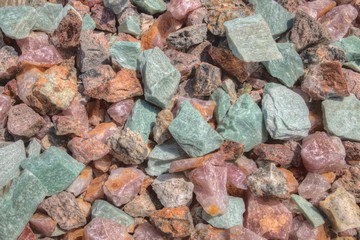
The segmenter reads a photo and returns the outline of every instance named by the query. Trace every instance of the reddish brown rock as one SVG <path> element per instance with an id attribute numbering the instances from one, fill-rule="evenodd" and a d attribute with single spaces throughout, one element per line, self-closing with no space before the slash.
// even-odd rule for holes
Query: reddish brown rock
<path id="1" fill-rule="evenodd" d="M 357 165 L 353 166 L 352 166 L 345 170 L 343 175 L 333 183 L 332 188 L 333 191 L 339 187 L 342 187 L 355 197 L 357 203 L 360 203 L 360 184 L 359 186 L 360 178 L 360 167 Z"/>
<path id="2" fill-rule="evenodd" d="M 89 202 L 92 202 L 98 199 L 102 199 L 104 197 L 104 193 L 103 186 L 108 177 L 108 174 L 105 173 L 93 179 L 90 183 L 87 189 L 85 194 L 84 199 L 85 200 Z"/>
<path id="3" fill-rule="evenodd" d="M 16 77 L 17 88 L 18 92 L 18 96 L 22 101 L 28 105 L 30 105 L 30 99 L 33 103 L 33 101 L 38 101 L 33 95 L 33 87 L 35 83 L 38 79 L 43 73 L 43 69 L 41 68 L 27 66 L 23 68 L 23 69 Z M 39 103 L 35 105 L 40 105 L 40 103 Z"/>
<path id="4" fill-rule="evenodd" d="M 294 153 L 291 149 L 284 145 L 280 144 L 258 144 L 253 150 L 253 151 L 258 157 L 258 159 L 263 160 L 271 161 L 277 164 L 284 165 L 289 165 L 292 161 L 294 157 Z"/>
<path id="5" fill-rule="evenodd" d="M 8 114 L 8 122 L 7 127 L 10 133 L 16 136 L 21 137 L 25 137 L 29 138 L 35 135 L 42 127 L 45 123 L 44 119 L 38 114 L 25 104 L 21 104 L 12 106 Z"/>
<path id="6" fill-rule="evenodd" d="M 295 13 L 298 8 L 306 2 L 305 0 L 276 0 L 276 2 L 283 6 L 286 9 L 290 12 L 293 13 Z"/>
<path id="7" fill-rule="evenodd" d="M 87 102 L 86 107 L 87 113 L 88 111 L 89 124 L 92 126 L 98 126 L 100 123 L 105 121 L 106 109 L 108 108 L 108 104 L 105 101 L 96 99 L 93 101 Z"/>
<path id="8" fill-rule="evenodd" d="M 201 97 L 208 96 L 212 95 L 210 94 L 217 89 L 217 87 L 221 85 L 221 72 L 220 68 L 219 68 L 207 63 L 201 63 L 197 69 L 195 74 L 194 85 L 193 84 L 194 92 L 194 96 Z"/>
<path id="9" fill-rule="evenodd" d="M 191 233 L 190 240 L 225 240 L 230 239 L 229 236 L 229 231 L 227 230 L 215 228 L 210 225 L 205 224 L 201 223 L 198 223 L 195 227 L 194 231 Z M 238 238 L 241 239 L 243 238 Z"/>
<path id="10" fill-rule="evenodd" d="M 208 121 L 213 118 L 213 115 L 216 105 L 215 101 L 209 100 L 208 101 L 199 99 L 197 98 L 193 98 L 181 97 L 181 96 L 177 98 L 176 103 L 176 104 L 172 110 L 174 116 L 176 116 L 179 108 L 183 102 L 188 101 L 189 101 L 192 106 L 197 110 L 198 110 L 203 117 L 205 121 Z"/>
<path id="11" fill-rule="evenodd" d="M 30 221 L 30 224 L 32 228 L 36 232 L 49 237 L 52 235 L 56 228 L 57 224 L 52 218 L 47 215 L 39 213 L 35 213 L 32 217 Z"/>
<path id="12" fill-rule="evenodd" d="M 2 94 L 1 96 L 0 94 L 0 128 L 3 128 L 5 126 L 7 119 L 8 113 L 11 107 L 12 101 L 10 97 Z"/>
<path id="13" fill-rule="evenodd" d="M 301 86 L 302 91 L 306 92 L 312 99 L 317 100 L 323 100 L 330 97 L 342 97 L 349 96 L 349 93 L 347 83 L 342 71 L 342 64 L 337 61 L 330 61 L 328 62 L 323 62 L 319 64 L 313 65 L 310 67 L 305 75 L 303 80 Z"/>
<path id="14" fill-rule="evenodd" d="M 18 71 L 19 67 L 18 55 L 14 48 L 13 48 L 9 46 L 5 46 L 0 49 L 0 80 L 3 80 L 8 79 L 15 75 L 16 72 Z"/>
<path id="15" fill-rule="evenodd" d="M 359 100 L 360 98 L 360 73 L 355 72 L 349 69 L 347 69 L 343 68 L 342 71 L 344 75 L 345 79 L 347 83 L 348 91 L 349 93 L 353 93 Z"/>
<path id="16" fill-rule="evenodd" d="M 112 157 L 111 155 L 107 155 L 102 158 L 98 160 L 96 160 L 94 161 L 94 165 L 95 169 L 99 170 L 104 173 L 108 171 L 109 170 L 112 163 Z"/>
<path id="17" fill-rule="evenodd" d="M 176 69 L 180 72 L 181 76 L 181 81 L 186 80 L 195 72 L 195 68 L 200 64 L 200 60 L 196 57 L 191 54 L 184 53 L 173 49 L 169 49 L 164 52 L 166 56 L 170 59 L 171 64 L 175 66 Z"/>
<path id="18" fill-rule="evenodd" d="M 291 193 L 297 193 L 299 184 L 298 182 L 291 171 L 287 169 L 283 168 L 278 168 L 278 170 L 282 173 L 286 180 L 287 184 L 287 188 L 290 194 Z"/>
<path id="19" fill-rule="evenodd" d="M 99 141 L 105 144 L 106 144 L 109 137 L 113 135 L 112 134 L 116 132 L 118 128 L 117 127 L 115 123 L 111 122 L 107 122 L 105 123 L 101 123 L 95 127 L 95 128 L 90 131 L 89 131 L 87 136 L 92 139 L 95 140 Z"/>
<path id="20" fill-rule="evenodd" d="M 115 15 L 112 10 L 103 6 L 99 4 L 97 4 L 91 8 L 91 18 L 95 21 L 96 25 L 96 29 L 113 33 L 116 33 L 116 20 Z"/>
<path id="21" fill-rule="evenodd" d="M 33 232 L 29 225 L 30 224 L 27 224 L 21 233 L 17 240 L 37 240 L 37 238 L 35 234 Z"/>
<path id="22" fill-rule="evenodd" d="M 343 145 L 345 148 L 346 154 L 346 158 L 345 158 L 348 164 L 349 163 L 351 165 L 355 165 L 359 163 L 360 161 L 360 143 L 357 142 L 343 141 Z"/>
<path id="23" fill-rule="evenodd" d="M 84 229 L 84 240 L 103 240 L 107 239 L 120 240 L 131 240 L 132 238 L 127 232 L 126 227 L 120 224 L 109 219 L 101 218 L 94 218 Z"/>
<path id="24" fill-rule="evenodd" d="M 113 104 L 108 108 L 107 112 L 112 119 L 117 123 L 120 128 L 122 128 L 125 124 L 127 120 L 130 115 L 132 109 L 134 105 L 134 100 L 130 98 L 130 99 L 123 100 Z"/>
<path id="25" fill-rule="evenodd" d="M 244 152 L 244 145 L 240 143 L 236 142 L 229 141 L 225 141 L 220 147 L 220 149 L 219 151 L 225 161 L 231 161 L 236 159 L 240 157 Z"/>
<path id="26" fill-rule="evenodd" d="M 313 64 L 317 64 L 322 62 L 333 61 L 339 61 L 340 63 L 344 63 L 345 61 L 345 51 L 342 49 L 338 47 L 330 45 L 322 44 L 320 44 L 313 47 L 310 47 L 306 49 L 300 53 L 300 57 L 301 57 L 305 66 L 310 66 Z"/>
<path id="27" fill-rule="evenodd" d="M 101 92 L 99 92 L 99 88 L 101 88 L 101 86 L 105 84 L 116 76 L 116 74 L 110 65 L 99 65 L 97 67 L 87 71 L 78 77 L 82 80 L 82 81 L 84 85 L 84 90 L 85 88 L 84 94 L 91 97 L 96 98 L 101 98 Z"/>
<path id="28" fill-rule="evenodd" d="M 185 206 L 174 208 L 164 208 L 155 212 L 150 216 L 151 220 L 156 227 L 162 232 L 169 235 L 174 238 L 181 237 L 185 237 L 190 235 L 194 227 L 192 218 L 190 212 L 189 208 Z"/>
<path id="29" fill-rule="evenodd" d="M 146 223 L 139 224 L 136 228 L 133 236 L 135 240 L 151 239 L 152 240 L 165 240 L 165 239 L 164 235 L 153 226 L 149 223 L 145 222 Z"/>
<path id="30" fill-rule="evenodd" d="M 132 200 L 125 205 L 123 209 L 126 213 L 133 217 L 149 217 L 152 213 L 156 211 L 156 207 L 150 196 L 148 192 L 147 191 L 143 193 L 140 193 L 140 195 L 138 195 Z"/>
<path id="31" fill-rule="evenodd" d="M 155 124 L 153 128 L 153 137 L 155 141 L 159 144 L 161 144 L 167 140 L 171 138 L 171 135 L 168 129 L 168 128 L 172 121 L 174 117 L 171 111 L 167 109 L 164 109 L 158 113 Z"/>
<path id="32" fill-rule="evenodd" d="M 68 144 L 68 146 L 73 155 L 74 158 L 80 162 L 86 164 L 92 161 L 97 160 L 103 157 L 109 153 L 110 151 L 109 147 L 105 144 L 101 142 L 94 139 L 90 139 L 75 137 Z"/>

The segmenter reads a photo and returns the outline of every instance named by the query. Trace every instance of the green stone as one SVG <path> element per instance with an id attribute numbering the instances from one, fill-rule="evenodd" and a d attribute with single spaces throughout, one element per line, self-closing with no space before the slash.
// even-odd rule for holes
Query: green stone
<path id="1" fill-rule="evenodd" d="M 15 39 L 21 39 L 25 38 L 29 36 L 30 32 L 34 26 L 36 21 L 36 11 L 33 7 L 27 6 L 20 6 L 16 7 L 10 6 L 6 7 L 0 8 L 0 27 L 4 34 L 10 38 Z"/>
<path id="2" fill-rule="evenodd" d="M 354 61 L 350 61 L 343 64 L 345 66 L 355 71 L 360 72 L 360 60 L 356 60 Z"/>
<path id="3" fill-rule="evenodd" d="M 216 130 L 224 137 L 224 139 L 237 142 L 244 144 L 245 151 L 250 151 L 254 146 L 267 140 L 267 135 L 264 124 L 263 119 L 263 113 L 259 107 L 248 94 L 242 94 L 230 109 L 225 117 Z"/>
<path id="4" fill-rule="evenodd" d="M 96 28 L 96 24 L 94 20 L 93 20 L 89 14 L 85 14 L 83 18 L 82 19 L 82 31 L 90 30 L 94 30 Z"/>
<path id="5" fill-rule="evenodd" d="M 147 166 L 146 170 L 145 168 L 146 173 L 152 176 L 158 176 L 169 171 L 171 163 L 171 162 L 176 160 L 188 158 L 188 156 L 184 150 L 180 147 L 174 139 L 172 139 L 160 145 L 156 145 L 154 149 L 153 149 L 148 157 Z"/>
<path id="6" fill-rule="evenodd" d="M 140 134 L 145 142 L 147 142 L 150 134 L 155 124 L 156 118 L 157 115 L 160 110 L 156 107 L 150 104 L 143 100 L 139 99 L 135 103 L 134 107 L 133 107 L 131 115 L 128 119 L 126 123 L 125 128 L 129 128 L 131 130 Z"/>
<path id="7" fill-rule="evenodd" d="M 123 211 L 104 200 L 97 200 L 93 203 L 92 207 L 91 216 L 92 219 L 99 217 L 97 218 L 103 218 L 112 220 L 118 223 L 127 227 L 134 223 L 134 219 Z"/>
<path id="8" fill-rule="evenodd" d="M 360 38 L 357 37 L 352 35 L 348 37 L 340 39 L 340 40 L 332 44 L 345 50 L 345 57 L 347 62 L 355 60 L 360 59 L 360 50 L 359 52 L 360 46 Z"/>
<path id="9" fill-rule="evenodd" d="M 216 102 L 215 113 L 215 117 L 218 124 L 222 121 L 231 105 L 231 99 L 229 95 L 222 89 L 221 88 L 217 88 L 212 94 L 210 97 L 210 99 Z"/>
<path id="10" fill-rule="evenodd" d="M 67 188 L 76 178 L 84 168 L 84 165 L 73 158 L 64 151 L 56 147 L 51 147 L 40 155 L 36 157 L 29 158 L 25 160 L 21 163 L 21 167 L 28 170 L 34 174 L 41 182 L 45 186 L 47 190 L 47 196 L 51 196 L 60 192 Z"/>
<path id="11" fill-rule="evenodd" d="M 110 9 L 116 14 L 120 14 L 125 8 L 129 6 L 129 0 L 104 0 L 104 6 Z"/>
<path id="12" fill-rule="evenodd" d="M 141 10 L 148 14 L 153 15 L 155 14 L 164 12 L 166 9 L 166 3 L 162 0 L 131 0 L 131 3 L 138 7 Z"/>
<path id="13" fill-rule="evenodd" d="M 316 228 L 324 224 L 325 222 L 323 217 L 322 216 L 314 206 L 309 202 L 300 196 L 298 195 L 293 194 L 291 197 L 291 198 L 297 205 L 302 213 L 311 224 L 314 228 Z"/>
<path id="14" fill-rule="evenodd" d="M 244 202 L 242 198 L 229 196 L 229 202 L 228 211 L 224 214 L 216 216 L 212 216 L 208 214 L 203 210 L 201 214 L 201 217 L 207 222 L 214 227 L 219 228 L 229 229 L 230 228 L 238 225 L 242 226 L 243 224 L 243 215 L 245 211 L 245 206 Z"/>
<path id="15" fill-rule="evenodd" d="M 250 2 L 254 5 L 256 14 L 262 14 L 260 15 L 264 18 L 268 25 L 274 38 L 276 38 L 280 35 L 285 32 L 292 27 L 293 23 L 294 16 L 279 4 L 276 2 L 272 0 L 250 0 Z"/>
<path id="16" fill-rule="evenodd" d="M 36 9 L 37 10 L 36 21 L 34 28 L 34 30 L 45 31 L 43 32 L 51 33 L 55 31 L 63 18 L 65 17 L 70 7 L 71 6 L 67 6 L 65 9 L 61 4 L 47 3 L 46 4 Z"/>
<path id="17" fill-rule="evenodd" d="M 20 172 L 20 165 L 21 163 L 26 157 L 24 142 L 21 140 L 18 141 L 10 144 L 0 148 L 0 190 L 4 186 L 12 179 L 18 176 Z"/>
<path id="18" fill-rule="evenodd" d="M 301 96 L 293 91 L 282 85 L 274 83 L 266 83 L 262 101 L 262 106 L 266 128 L 270 135 L 274 139 L 286 140 L 293 139 L 300 139 L 308 135 L 311 126 L 309 118 L 309 111 L 305 102 Z"/>
<path id="19" fill-rule="evenodd" d="M 180 107 L 179 111 L 177 115 L 170 125 L 168 129 L 173 137 L 181 147 L 189 156 L 193 157 L 197 157 L 202 156 L 211 152 L 219 148 L 223 142 L 223 138 L 213 129 L 210 126 L 203 118 L 199 111 L 196 110 L 189 102 L 190 101 L 185 101 Z"/>
<path id="20" fill-rule="evenodd" d="M 360 141 L 360 101 L 351 93 L 349 97 L 339 98 L 327 99 L 322 102 L 323 122 L 325 128 L 328 133 L 338 136 L 342 139 L 346 139 L 356 141 Z"/>
<path id="21" fill-rule="evenodd" d="M 137 59 L 139 55 L 141 52 L 141 46 L 139 42 L 117 41 L 112 44 L 112 45 L 109 51 L 110 56 L 122 67 L 134 70 L 136 70 L 137 66 Z"/>
<path id="22" fill-rule="evenodd" d="M 177 69 L 172 65 L 168 57 L 157 47 L 144 51 L 139 57 L 139 69 L 140 69 L 144 86 L 144 91 L 145 99 L 150 102 L 161 108 L 166 108 L 170 101 L 177 91 L 180 81 L 181 75 Z"/>
<path id="23" fill-rule="evenodd" d="M 228 43 L 229 47 L 233 54 L 241 60 L 247 62 L 255 62 L 268 61 L 282 58 L 281 54 L 276 46 L 276 42 L 273 40 L 271 32 L 266 22 L 260 14 L 256 14 L 243 18 L 238 18 L 225 22 L 224 24 L 226 32 L 226 36 Z"/>
<path id="24" fill-rule="evenodd" d="M 136 37 L 139 36 L 141 31 L 140 26 L 140 17 L 138 16 L 128 16 L 119 24 L 118 31 L 121 32 L 127 33 Z"/>
<path id="25" fill-rule="evenodd" d="M 32 157 L 39 156 L 41 152 L 42 147 L 39 141 L 35 138 L 32 138 L 28 146 L 26 152 L 27 150 L 27 155 L 28 157 Z"/>
<path id="26" fill-rule="evenodd" d="M 283 57 L 282 59 L 275 60 L 263 62 L 262 63 L 270 74 L 274 77 L 278 78 L 280 82 L 281 82 L 288 87 L 292 87 L 297 80 L 304 74 L 304 68 L 302 60 L 298 54 L 295 49 L 294 44 L 290 43 L 278 43 L 277 46 L 279 50 Z"/>
<path id="27" fill-rule="evenodd" d="M 42 202 L 46 195 L 46 188 L 42 184 L 39 179 L 30 172 L 28 170 L 24 170 L 20 176 L 16 178 L 11 186 L 9 191 L 0 200 L 0 239 L 9 240 L 16 240 L 37 209 L 38 205 Z"/>

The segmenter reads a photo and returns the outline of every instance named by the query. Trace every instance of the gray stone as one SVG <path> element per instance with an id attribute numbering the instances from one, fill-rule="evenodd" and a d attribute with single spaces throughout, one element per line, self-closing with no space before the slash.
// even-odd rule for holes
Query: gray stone
<path id="1" fill-rule="evenodd" d="M 314 228 L 316 228 L 324 224 L 325 223 L 324 219 L 317 209 L 309 202 L 300 196 L 298 195 L 293 194 L 291 197 L 291 198 L 297 205 L 302 213 L 307 219 Z"/>
<path id="2" fill-rule="evenodd" d="M 96 24 L 95 22 L 87 12 L 83 17 L 82 20 L 82 31 L 90 30 L 94 30 L 96 28 Z"/>
<path id="3" fill-rule="evenodd" d="M 233 54 L 241 60 L 248 62 L 255 62 L 268 61 L 282 58 L 281 54 L 277 49 L 275 41 L 273 40 L 271 32 L 266 22 L 261 15 L 258 14 L 243 18 L 238 18 L 233 20 L 227 21 L 224 24 L 229 47 Z"/>
<path id="4" fill-rule="evenodd" d="M 120 224 L 128 227 L 129 226 L 134 223 L 134 219 L 123 211 L 104 200 L 97 200 L 93 203 L 92 207 L 91 216 L 92 219 L 97 218 L 103 218 L 112 220 Z"/>
<path id="5" fill-rule="evenodd" d="M 283 57 L 282 59 L 269 61 L 263 63 L 269 73 L 274 77 L 278 78 L 282 83 L 288 87 L 292 87 L 297 80 L 304 74 L 304 69 L 303 65 L 302 60 L 299 55 L 296 51 L 292 43 L 278 43 L 277 46 L 279 50 Z"/>
<path id="6" fill-rule="evenodd" d="M 161 203 L 165 207 L 177 207 L 185 205 L 189 206 L 191 204 L 193 193 L 194 184 L 189 181 L 186 181 L 182 175 L 178 174 L 163 174 L 156 178 L 151 185 Z"/>
<path id="7" fill-rule="evenodd" d="M 121 32 L 127 33 L 136 37 L 140 35 L 141 31 L 140 26 L 140 16 L 128 16 L 119 24 L 118 31 Z"/>
<path id="8" fill-rule="evenodd" d="M 113 44 L 109 50 L 110 55 L 122 68 L 126 68 L 134 70 L 137 68 L 137 59 L 141 52 L 141 46 L 139 42 L 118 41 Z"/>
<path id="9" fill-rule="evenodd" d="M 229 203 L 227 212 L 224 214 L 216 216 L 212 216 L 208 214 L 203 210 L 201 213 L 201 217 L 207 222 L 214 227 L 219 228 L 229 229 L 230 228 L 238 225 L 242 226 L 243 224 L 243 215 L 245 211 L 245 205 L 243 199 L 238 197 L 229 196 Z"/>
<path id="10" fill-rule="evenodd" d="M 144 91 L 145 99 L 161 108 L 165 108 L 169 103 L 171 99 L 176 92 L 179 84 L 181 76 L 179 72 L 171 63 L 167 56 L 157 47 L 147 50 L 142 53 L 139 58 L 139 65 L 144 85 Z"/>
<path id="11" fill-rule="evenodd" d="M 279 84 L 273 83 L 267 83 L 265 87 L 264 93 L 262 101 L 262 106 L 266 128 L 272 138 L 275 139 L 287 140 L 292 139 L 300 139 L 308 135 L 309 130 L 311 126 L 309 118 L 309 111 L 307 106 L 302 97 L 293 91 Z"/>
<path id="12" fill-rule="evenodd" d="M 10 144 L 6 146 L 0 148 L 0 189 L 4 186 L 12 179 L 18 176 L 20 172 L 20 168 L 19 168 L 21 163 L 26 157 L 24 142 L 21 140 L 18 141 Z"/>
<path id="13" fill-rule="evenodd" d="M 170 125 L 169 130 L 172 135 L 177 142 L 189 156 L 193 157 L 197 157 L 202 156 L 215 150 L 219 148 L 223 142 L 223 138 L 213 129 L 210 126 L 203 118 L 199 111 L 196 110 L 189 102 L 190 101 L 185 101 L 180 107 L 180 109 L 177 115 Z"/>
<path id="14" fill-rule="evenodd" d="M 28 157 L 32 157 L 39 156 L 41 152 L 42 147 L 40 142 L 36 138 L 32 138 L 26 150 L 27 154 Z"/>
<path id="15" fill-rule="evenodd" d="M 104 0 L 104 6 L 112 10 L 115 14 L 119 14 L 127 7 L 129 7 L 130 3 L 130 1 L 128 0 Z"/>
<path id="16" fill-rule="evenodd" d="M 231 99 L 230 97 L 223 89 L 219 88 L 218 89 L 214 91 L 210 97 L 210 99 L 216 102 L 215 113 L 215 117 L 218 124 L 220 124 L 225 116 L 231 105 Z"/>
<path id="17" fill-rule="evenodd" d="M 250 151 L 254 146 L 267 140 L 267 134 L 265 129 L 264 122 L 263 114 L 261 110 L 258 106 L 248 94 L 243 94 L 234 104 L 228 111 L 228 112 L 216 130 L 224 137 L 224 139 L 237 142 L 244 144 L 245 151 Z"/>
<path id="18" fill-rule="evenodd" d="M 195 25 L 182 28 L 179 30 L 175 32 L 169 34 L 167 38 L 167 44 L 171 47 L 176 49 L 182 51 L 186 50 L 193 46 L 201 43 L 206 39 L 207 33 L 207 25 L 205 24 L 199 24 Z"/>
<path id="19" fill-rule="evenodd" d="M 148 14 L 154 15 L 155 14 L 164 12 L 166 9 L 166 3 L 162 0 L 131 0 L 131 3 L 138 7 L 141 10 Z"/>
<path id="20" fill-rule="evenodd" d="M 360 130 L 359 126 L 360 122 L 360 101 L 351 93 L 349 97 L 339 98 L 327 99 L 322 102 L 323 122 L 325 128 L 328 133 L 335 135 L 343 139 L 353 140 L 356 141 L 360 141 Z"/>

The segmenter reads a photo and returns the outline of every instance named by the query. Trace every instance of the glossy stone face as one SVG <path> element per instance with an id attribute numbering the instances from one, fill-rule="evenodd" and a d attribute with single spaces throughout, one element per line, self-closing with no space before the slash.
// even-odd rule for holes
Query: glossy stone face
<path id="1" fill-rule="evenodd" d="M 102 218 L 94 218 L 84 229 L 84 239 L 87 240 L 96 240 L 109 239 L 113 239 L 114 236 L 117 236 L 117 239 L 130 240 L 132 239 L 130 235 L 126 232 L 126 227 L 111 220 Z"/>

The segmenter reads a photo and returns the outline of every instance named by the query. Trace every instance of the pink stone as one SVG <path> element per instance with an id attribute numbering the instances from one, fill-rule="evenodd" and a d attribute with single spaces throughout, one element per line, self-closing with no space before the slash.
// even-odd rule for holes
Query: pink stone
<path id="1" fill-rule="evenodd" d="M 317 228 L 313 228 L 308 222 L 308 221 L 301 216 L 298 216 L 294 218 L 292 223 L 290 235 L 290 239 L 305 240 L 313 239 L 317 239 L 322 240 L 322 238 L 317 237 L 321 234 L 323 226 L 321 226 Z"/>
<path id="2" fill-rule="evenodd" d="M 186 18 L 190 12 L 191 12 L 196 9 L 201 7 L 202 5 L 200 0 L 171 0 L 169 4 L 167 6 L 167 11 L 171 13 L 172 16 L 176 19 L 180 21 Z"/>
<path id="3" fill-rule="evenodd" d="M 5 126 L 9 110 L 10 110 L 12 104 L 11 102 L 11 98 L 9 96 L 5 95 L 0 95 L 0 128 L 3 128 Z"/>
<path id="4" fill-rule="evenodd" d="M 115 206 L 120 206 L 130 201 L 140 192 L 141 186 L 145 178 L 145 174 L 140 170 L 133 167 L 127 168 L 119 168 L 112 170 L 110 175 L 108 179 L 105 183 L 103 187 L 104 192 L 110 202 L 111 201 Z"/>
<path id="5" fill-rule="evenodd" d="M 204 21 L 208 13 L 207 9 L 205 7 L 201 7 L 197 9 L 196 9 L 189 14 L 187 19 L 186 26 L 190 26 L 198 24 L 202 24 Z"/>
<path id="6" fill-rule="evenodd" d="M 37 238 L 35 234 L 33 232 L 29 225 L 30 224 L 27 224 L 20 235 L 17 240 L 36 240 Z"/>
<path id="7" fill-rule="evenodd" d="M 57 224 L 52 218 L 47 215 L 40 213 L 35 213 L 32 217 L 30 221 L 31 226 L 36 232 L 41 234 L 45 236 L 51 236 L 55 230 L 57 225 Z"/>
<path id="8" fill-rule="evenodd" d="M 360 73 L 358 73 L 349 69 L 347 69 L 343 68 L 342 70 L 347 83 L 348 89 L 349 92 L 352 93 L 360 100 Z"/>
<path id="9" fill-rule="evenodd" d="M 250 195 L 248 198 L 244 221 L 244 226 L 254 232 L 265 238 L 270 239 L 280 239 L 284 240 L 288 239 L 291 228 L 292 220 L 292 214 L 281 201 L 276 200 L 272 199 L 266 199 L 257 197 Z"/>
<path id="10" fill-rule="evenodd" d="M 250 230 L 242 226 L 238 225 L 231 228 L 230 229 L 230 239 L 234 239 L 249 240 L 264 240 L 266 239 L 262 237 Z"/>
<path id="11" fill-rule="evenodd" d="M 90 183 L 93 179 L 93 172 L 91 167 L 89 166 L 87 166 L 66 190 L 67 191 L 73 193 L 76 197 L 80 195 L 81 193 L 85 192 Z"/>
<path id="12" fill-rule="evenodd" d="M 131 236 L 127 233 L 126 227 L 120 224 L 109 219 L 99 218 L 94 218 L 84 229 L 84 239 L 87 240 L 132 240 Z"/>
<path id="13" fill-rule="evenodd" d="M 153 226 L 149 223 L 143 223 L 139 225 L 136 228 L 133 236 L 134 238 L 134 240 L 143 240 L 147 239 L 156 240 L 165 240 L 164 236 Z"/>
<path id="14" fill-rule="evenodd" d="M 302 160 L 305 167 L 309 172 L 324 173 L 338 170 L 347 167 L 345 159 L 346 154 L 345 149 L 339 137 L 334 136 L 330 136 L 324 132 L 316 132 L 310 135 L 303 139 L 302 143 L 302 147 L 301 154 Z"/>
<path id="15" fill-rule="evenodd" d="M 229 238 L 229 230 L 227 229 L 223 229 L 215 228 L 210 225 L 205 224 L 201 223 L 198 223 L 195 227 L 195 229 L 191 234 L 190 240 L 219 240 L 238 239 L 244 239 L 242 238 Z"/>
<path id="16" fill-rule="evenodd" d="M 247 189 L 246 182 L 246 174 L 243 172 L 241 170 L 238 166 L 238 165 L 232 163 L 226 162 L 225 165 L 227 169 L 227 185 L 229 185 L 238 189 L 242 189 L 246 190 Z"/>
<path id="17" fill-rule="evenodd" d="M 96 140 L 105 144 L 106 144 L 108 138 L 113 135 L 113 133 L 117 131 L 118 128 L 115 126 L 117 125 L 112 122 L 108 122 L 106 123 L 102 123 L 95 127 L 95 128 L 88 132 L 88 137 L 94 140 Z"/>
<path id="18" fill-rule="evenodd" d="M 355 7 L 354 8 L 351 4 L 347 4 L 345 5 L 341 5 L 334 8 L 325 15 L 319 19 L 319 21 L 323 27 L 325 27 L 329 32 L 331 36 L 331 41 L 336 41 L 340 39 L 345 36 L 347 32 L 351 25 L 352 21 L 354 21 L 358 15 L 358 12 Z"/>
<path id="19" fill-rule="evenodd" d="M 122 128 L 125 124 L 127 119 L 129 116 L 134 105 L 134 100 L 132 99 L 128 99 L 112 104 L 107 111 L 107 112 L 112 119 Z"/>
<path id="20" fill-rule="evenodd" d="M 255 162 L 251 159 L 248 158 L 244 156 L 242 156 L 236 160 L 236 163 L 239 167 L 241 171 L 247 175 L 249 175 L 253 173 L 257 170 L 257 166 Z"/>
<path id="21" fill-rule="evenodd" d="M 331 188 L 331 184 L 321 175 L 316 173 L 308 173 L 304 180 L 301 183 L 298 188 L 299 195 L 306 199 L 318 199 L 326 196 L 326 191 L 330 189 Z"/>
<path id="22" fill-rule="evenodd" d="M 310 1 L 305 3 L 297 9 L 300 10 L 301 10 L 305 12 L 310 16 L 316 19 L 317 19 L 325 14 L 329 11 L 336 6 L 336 2 L 331 0 L 317 0 L 313 1 Z"/>
<path id="23" fill-rule="evenodd" d="M 207 213 L 213 216 L 226 213 L 228 206 L 228 199 L 226 187 L 227 175 L 227 168 L 224 166 L 220 166 L 214 165 L 210 160 L 203 165 L 195 169 L 190 172 L 189 177 L 191 181 L 194 185 L 194 191 L 197 200 Z"/>
<path id="24" fill-rule="evenodd" d="M 32 32 L 27 38 L 23 39 L 17 40 L 17 43 L 21 50 L 22 54 L 19 58 L 19 60 L 23 65 L 28 64 L 41 67 L 50 67 L 58 64 L 62 62 L 63 60 L 60 54 L 54 46 L 50 44 L 48 34 L 41 32 Z"/>
<path id="25" fill-rule="evenodd" d="M 100 159 L 105 156 L 110 152 L 110 148 L 105 144 L 95 139 L 87 139 L 83 138 L 75 137 L 68 144 L 68 146 L 74 158 L 80 162 L 86 164 L 92 161 Z"/>

